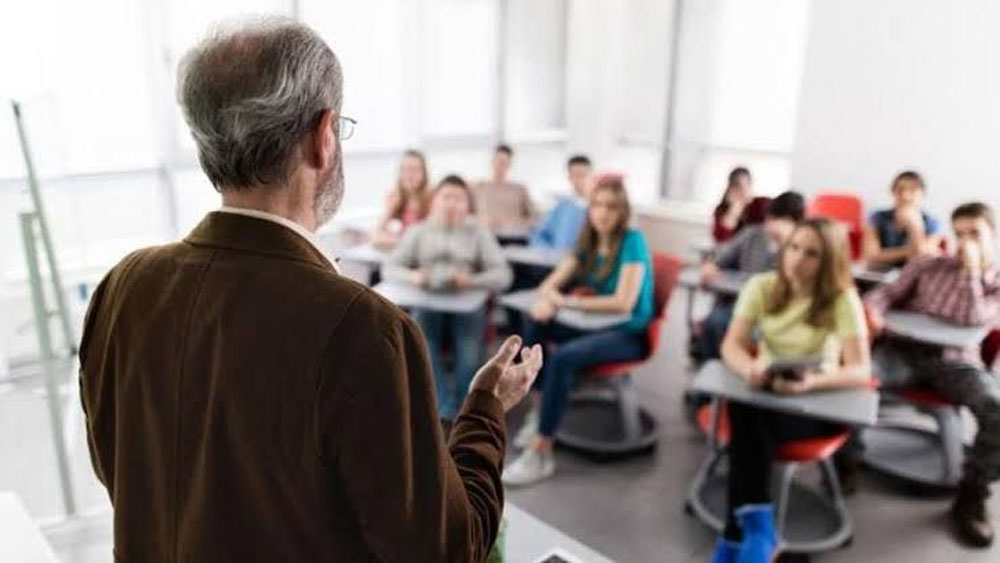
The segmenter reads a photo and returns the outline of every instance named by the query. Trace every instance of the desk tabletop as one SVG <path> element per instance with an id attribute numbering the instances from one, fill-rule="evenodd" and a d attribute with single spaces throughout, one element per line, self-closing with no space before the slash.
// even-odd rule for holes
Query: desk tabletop
<path id="1" fill-rule="evenodd" d="M 36 524 L 30 516 L 20 498 L 14 492 L 0 491 L 0 561 L 28 563 L 57 563 L 58 559 Z"/>
<path id="2" fill-rule="evenodd" d="M 611 560 L 512 504 L 507 502 L 504 511 L 504 515 L 507 521 L 504 555 L 506 561 L 530 563 L 543 562 L 545 557 L 556 554 L 561 556 L 570 563 L 611 563 Z"/>
<path id="3" fill-rule="evenodd" d="M 894 335 L 933 345 L 945 347 L 968 348 L 980 345 L 990 330 L 990 326 L 960 326 L 925 314 L 902 311 L 888 311 L 885 316 L 886 330 Z"/>
<path id="4" fill-rule="evenodd" d="M 730 296 L 734 296 L 738 295 L 744 285 L 753 274 L 734 270 L 720 270 L 718 279 L 702 286 L 700 282 L 700 267 L 689 266 L 682 271 L 679 278 L 679 284 L 683 287 L 691 289 L 701 289 L 722 295 Z"/>
<path id="5" fill-rule="evenodd" d="M 509 262 L 525 264 L 535 266 L 555 268 L 567 254 L 565 251 L 527 246 L 515 245 L 509 245 L 502 248 L 505 256 Z"/>
<path id="6" fill-rule="evenodd" d="M 782 395 L 752 388 L 743 378 L 729 370 L 720 360 L 707 362 L 698 372 L 691 384 L 692 390 L 767 409 L 852 425 L 875 425 L 879 401 L 878 393 L 874 390 L 860 389 L 829 391 L 819 391 L 794 396 Z"/>
<path id="7" fill-rule="evenodd" d="M 448 313 L 472 313 L 483 307 L 490 293 L 484 289 L 470 289 L 457 292 L 436 292 L 423 289 L 408 284 L 386 281 L 382 281 L 372 289 L 398 306 L 408 308 L 419 308 Z"/>
<path id="8" fill-rule="evenodd" d="M 557 312 L 555 320 L 559 323 L 582 331 L 597 331 L 613 327 L 628 321 L 632 317 L 627 314 L 601 313 L 589 312 L 564 308 Z M 537 300 L 538 291 L 534 290 L 523 290 L 514 292 L 501 296 L 499 300 L 500 304 L 517 310 L 523 313 L 530 313 L 531 307 Z"/>
<path id="9" fill-rule="evenodd" d="M 392 251 L 375 248 L 371 243 L 364 243 L 347 249 L 340 254 L 340 260 L 366 264 L 381 265 L 390 255 Z"/>
<path id="10" fill-rule="evenodd" d="M 855 280 L 859 282 L 876 285 L 893 281 L 899 276 L 899 269 L 891 269 L 887 270 L 875 269 L 869 267 L 864 264 L 859 263 L 852 266 L 852 274 Z"/>

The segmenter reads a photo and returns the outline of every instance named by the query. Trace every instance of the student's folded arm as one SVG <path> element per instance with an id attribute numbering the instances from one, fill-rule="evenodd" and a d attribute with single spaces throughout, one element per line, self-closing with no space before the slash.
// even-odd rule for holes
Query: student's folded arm
<path id="1" fill-rule="evenodd" d="M 577 308 L 588 311 L 626 314 L 632 311 L 638 299 L 646 268 L 645 264 L 641 262 L 632 262 L 622 264 L 617 286 L 613 294 L 604 296 L 581 297 L 575 304 Z"/>
<path id="2" fill-rule="evenodd" d="M 497 537 L 503 505 L 503 489 L 500 479 L 505 440 L 502 404 L 489 392 L 473 391 L 455 422 L 456 435 L 449 450 L 444 441 L 435 409 L 433 385 L 428 358 L 419 330 L 408 319 L 381 316 L 362 309 L 344 317 L 352 330 L 339 331 L 326 362 L 336 362 L 337 379 L 330 376 L 323 380 L 317 393 L 317 449 L 330 471 L 331 486 L 340 488 L 350 506 L 343 509 L 357 519 L 358 530 L 376 561 L 483 561 Z"/>
<path id="3" fill-rule="evenodd" d="M 889 248 L 883 248 L 879 239 L 876 229 L 871 225 L 866 225 L 864 232 L 863 257 L 865 261 L 872 262 L 892 263 L 908 259 L 911 253 L 910 247 L 905 245 L 901 247 Z"/>
<path id="4" fill-rule="evenodd" d="M 991 274 L 987 280 L 983 275 L 976 275 L 966 272 L 963 276 L 959 286 L 953 290 L 957 292 L 957 305 L 951 309 L 953 316 L 950 320 L 964 326 L 981 326 L 996 323 L 1000 318 L 1000 284 L 995 276 Z"/>
<path id="5" fill-rule="evenodd" d="M 504 254 L 496 239 L 488 230 L 481 228 L 477 230 L 477 239 L 476 243 L 479 247 L 482 266 L 482 270 L 472 275 L 472 282 L 474 286 L 499 292 L 510 286 L 513 278 L 511 270 Z"/>
<path id="6" fill-rule="evenodd" d="M 841 339 L 842 357 L 842 363 L 829 374 L 821 377 L 817 382 L 815 389 L 820 390 L 849 389 L 863 387 L 868 384 L 872 376 L 872 368 L 870 358 L 870 349 L 867 336 L 863 333 L 848 336 Z"/>
<path id="7" fill-rule="evenodd" d="M 569 254 L 562 259 L 557 266 L 543 281 L 538 288 L 539 293 L 543 293 L 547 291 L 558 291 L 565 287 L 570 281 L 578 265 L 577 259 L 575 255 Z"/>
<path id="8" fill-rule="evenodd" d="M 756 360 L 752 352 L 751 354 L 753 322 L 741 316 L 734 316 L 725 334 L 720 350 L 721 358 L 728 368 L 743 377 L 748 378 Z"/>
<path id="9" fill-rule="evenodd" d="M 912 262 L 905 266 L 899 276 L 893 281 L 881 284 L 867 293 L 864 298 L 864 302 L 872 312 L 882 314 L 909 297 L 916 288 L 917 282 L 930 263 L 927 259 Z"/>

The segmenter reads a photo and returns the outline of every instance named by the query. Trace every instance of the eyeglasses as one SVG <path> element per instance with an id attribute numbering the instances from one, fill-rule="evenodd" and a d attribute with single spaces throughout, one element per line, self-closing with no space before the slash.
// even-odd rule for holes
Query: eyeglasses
<path id="1" fill-rule="evenodd" d="M 344 116 L 338 116 L 339 124 L 338 128 L 340 140 L 348 140 L 353 136 L 357 121 L 352 118 Z"/>

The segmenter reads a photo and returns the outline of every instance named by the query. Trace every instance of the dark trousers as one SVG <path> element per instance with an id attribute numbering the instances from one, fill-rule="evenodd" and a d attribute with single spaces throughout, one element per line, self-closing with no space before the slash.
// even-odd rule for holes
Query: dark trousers
<path id="1" fill-rule="evenodd" d="M 552 438 L 568 406 L 570 397 L 577 374 L 599 364 L 641 359 L 648 351 L 645 334 L 631 332 L 623 328 L 615 328 L 594 332 L 584 332 L 555 323 L 539 323 L 525 317 L 523 339 L 527 345 L 553 342 L 561 344 L 553 351 L 546 353 L 542 371 L 534 386 L 542 390 L 542 400 L 539 427 L 539 435 Z"/>
<path id="2" fill-rule="evenodd" d="M 734 313 L 735 301 L 731 299 L 717 298 L 708 316 L 702 321 L 698 338 L 699 349 L 702 361 L 706 361 L 720 358 L 720 348 Z"/>
<path id="3" fill-rule="evenodd" d="M 915 343 L 900 341 L 883 341 L 873 349 L 873 363 L 884 387 L 888 389 L 895 387 L 923 387 L 937 392 L 955 404 L 968 407 L 977 421 L 978 429 L 972 451 L 965 461 L 964 470 L 965 478 L 977 484 L 986 484 L 1000 479 L 1000 383 L 996 375 L 979 366 L 963 362 L 942 359 L 940 350 Z"/>
<path id="4" fill-rule="evenodd" d="M 742 535 L 734 515 L 736 509 L 746 505 L 771 503 L 771 470 L 778 446 L 784 442 L 837 434 L 844 431 L 843 426 L 810 418 L 757 408 L 752 406 L 732 402 L 728 403 L 731 433 L 728 449 L 729 460 L 727 521 L 724 535 L 728 539 L 740 542 Z"/>

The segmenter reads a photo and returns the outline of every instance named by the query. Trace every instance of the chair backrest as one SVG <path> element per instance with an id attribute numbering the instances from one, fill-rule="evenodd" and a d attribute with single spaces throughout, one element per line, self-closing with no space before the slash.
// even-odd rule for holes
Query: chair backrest
<path id="1" fill-rule="evenodd" d="M 811 217 L 825 217 L 839 221 L 847 226 L 852 258 L 857 261 L 861 256 L 864 225 L 865 221 L 862 202 L 856 195 L 841 193 L 822 193 L 815 196 L 809 206 L 807 214 Z"/>
<path id="2" fill-rule="evenodd" d="M 987 335 L 982 342 L 980 348 L 981 358 L 987 369 L 991 371 L 1000 351 L 1000 328 L 993 328 Z"/>
<path id="3" fill-rule="evenodd" d="M 659 345 L 660 335 L 666 316 L 667 306 L 673 291 L 678 283 L 679 276 L 684 266 L 683 260 L 676 256 L 659 252 L 655 252 L 652 257 L 653 265 L 653 277 L 654 309 L 655 315 L 649 326 L 647 333 L 649 356 L 653 354 Z"/>

